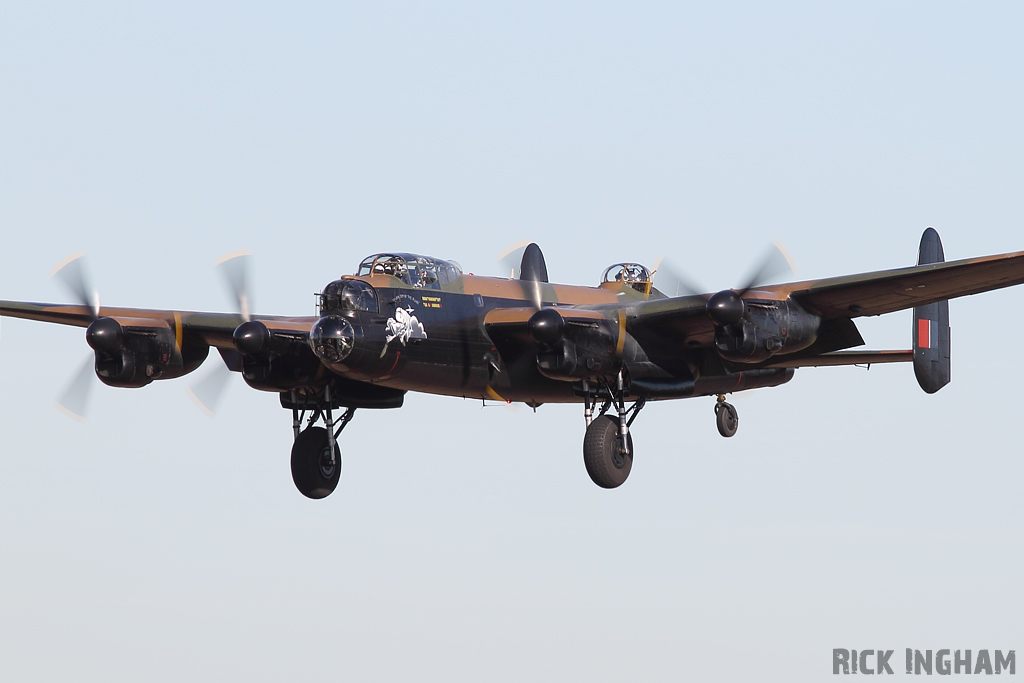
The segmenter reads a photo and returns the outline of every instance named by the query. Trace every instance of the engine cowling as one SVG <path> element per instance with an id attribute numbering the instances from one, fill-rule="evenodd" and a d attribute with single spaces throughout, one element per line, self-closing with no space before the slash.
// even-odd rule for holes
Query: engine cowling
<path id="1" fill-rule="evenodd" d="M 248 385 L 256 390 L 279 392 L 306 386 L 312 383 L 320 366 L 319 360 L 311 354 L 304 337 L 293 332 L 276 330 L 261 321 L 247 321 L 236 328 L 233 333 L 234 346 L 241 356 L 241 374 Z"/>
<path id="2" fill-rule="evenodd" d="M 552 379 L 568 381 L 598 376 L 610 376 L 616 373 L 621 365 L 618 349 L 618 334 L 626 335 L 610 320 L 599 314 L 579 311 L 568 312 L 564 315 L 554 308 L 544 308 L 533 314 L 528 323 L 531 338 L 538 344 L 537 367 L 541 374 Z"/>
<path id="3" fill-rule="evenodd" d="M 93 322 L 86 331 L 86 340 L 95 353 L 95 371 L 98 377 L 106 385 L 123 388 L 136 388 L 144 386 L 157 379 L 168 379 L 182 376 L 196 369 L 206 359 L 210 348 L 203 342 L 184 335 L 179 339 L 175 332 L 167 322 L 161 320 L 120 317 L 103 317 Z"/>
<path id="4" fill-rule="evenodd" d="M 736 303 L 723 296 L 720 302 L 719 320 L 712 316 L 715 321 L 736 320 L 727 325 L 716 324 L 714 342 L 719 355 L 726 360 L 743 363 L 757 363 L 762 362 L 777 354 L 791 353 L 807 348 L 817 339 L 821 318 L 806 311 L 793 301 L 769 301 L 747 300 Z M 711 311 L 713 298 L 709 302 L 709 315 Z"/>

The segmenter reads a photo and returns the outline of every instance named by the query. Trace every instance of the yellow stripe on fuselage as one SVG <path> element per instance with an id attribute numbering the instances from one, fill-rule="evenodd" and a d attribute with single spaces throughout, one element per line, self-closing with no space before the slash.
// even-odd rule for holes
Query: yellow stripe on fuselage
<path id="1" fill-rule="evenodd" d="M 616 345 L 616 355 L 620 356 L 623 352 L 626 333 L 626 319 L 625 314 L 622 310 L 618 310 L 618 335 Z"/>

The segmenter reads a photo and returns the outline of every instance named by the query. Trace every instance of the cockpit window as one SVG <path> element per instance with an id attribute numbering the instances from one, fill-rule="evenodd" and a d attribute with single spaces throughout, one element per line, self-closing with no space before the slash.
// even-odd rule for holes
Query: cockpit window
<path id="1" fill-rule="evenodd" d="M 650 294 L 652 283 L 652 274 L 645 266 L 635 263 L 618 263 L 606 269 L 602 277 L 602 283 L 622 283 L 643 294 Z"/>
<path id="2" fill-rule="evenodd" d="M 338 280 L 328 284 L 321 295 L 321 314 L 325 314 L 344 311 L 363 311 L 375 313 L 379 311 L 376 293 L 373 287 L 366 283 L 358 280 Z"/>
<path id="3" fill-rule="evenodd" d="M 433 258 L 411 254 L 378 254 L 364 259 L 359 267 L 358 275 L 386 275 L 397 278 L 409 286 L 428 289 L 437 289 L 456 280 L 463 274 L 456 263 Z"/>

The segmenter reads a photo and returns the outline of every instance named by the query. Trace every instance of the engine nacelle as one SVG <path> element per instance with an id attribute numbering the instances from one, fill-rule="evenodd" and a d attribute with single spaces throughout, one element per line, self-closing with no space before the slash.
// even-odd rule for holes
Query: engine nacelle
<path id="1" fill-rule="evenodd" d="M 257 390 L 278 392 L 287 391 L 312 384 L 321 363 L 314 357 L 302 336 L 273 329 L 261 321 L 248 321 L 238 326 L 233 333 L 233 342 L 241 357 L 241 374 L 248 385 Z"/>
<path id="2" fill-rule="evenodd" d="M 320 361 L 309 352 L 308 347 L 302 346 L 295 353 L 279 356 L 259 358 L 244 357 L 242 363 L 242 373 L 244 381 L 252 388 L 263 391 L 281 392 L 312 384 L 321 366 Z M 305 347 L 305 354 L 300 350 Z"/>
<path id="3" fill-rule="evenodd" d="M 545 376 L 555 380 L 570 381 L 597 376 L 610 376 L 616 373 L 621 365 L 621 360 L 617 351 L 619 334 L 626 335 L 612 322 L 600 314 L 585 315 L 580 311 L 573 311 L 564 316 L 554 308 L 545 308 L 533 314 L 528 323 L 531 336 L 538 345 L 537 368 Z"/>
<path id="4" fill-rule="evenodd" d="M 136 388 L 144 386 L 156 379 L 166 379 L 179 377 L 199 367 L 209 353 L 209 347 L 202 341 L 183 336 L 180 340 L 170 325 L 162 320 L 120 317 L 103 317 L 93 322 L 86 331 L 86 340 L 95 351 L 95 372 L 102 382 L 110 386 L 124 388 Z"/>
<path id="5" fill-rule="evenodd" d="M 724 326 L 716 326 L 714 340 L 719 355 L 726 360 L 743 363 L 759 363 L 777 354 L 792 353 L 806 348 L 816 341 L 821 321 L 820 317 L 810 314 L 793 301 L 748 301 L 743 302 L 742 316 L 737 322 Z"/>

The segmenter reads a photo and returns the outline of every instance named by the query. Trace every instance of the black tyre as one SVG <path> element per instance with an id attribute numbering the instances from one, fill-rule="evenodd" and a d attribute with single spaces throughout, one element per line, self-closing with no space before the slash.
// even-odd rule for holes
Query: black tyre
<path id="1" fill-rule="evenodd" d="M 604 415 L 595 419 L 586 431 L 583 448 L 586 470 L 595 484 L 606 489 L 616 488 L 625 482 L 630 473 L 633 459 L 633 448 L 631 434 L 627 434 L 628 455 L 621 452 L 621 437 L 619 431 L 619 418 Z"/>
<path id="2" fill-rule="evenodd" d="M 715 407 L 717 429 L 723 437 L 731 437 L 736 434 L 738 427 L 738 414 L 734 406 L 728 403 L 717 403 Z"/>
<path id="3" fill-rule="evenodd" d="M 291 468 L 293 480 L 298 490 L 305 496 L 312 499 L 321 499 L 334 492 L 340 477 L 342 465 L 340 447 L 335 443 L 335 461 L 333 466 L 330 461 L 330 449 L 327 430 L 320 427 L 310 427 L 300 433 L 294 443 L 291 454 Z"/>

